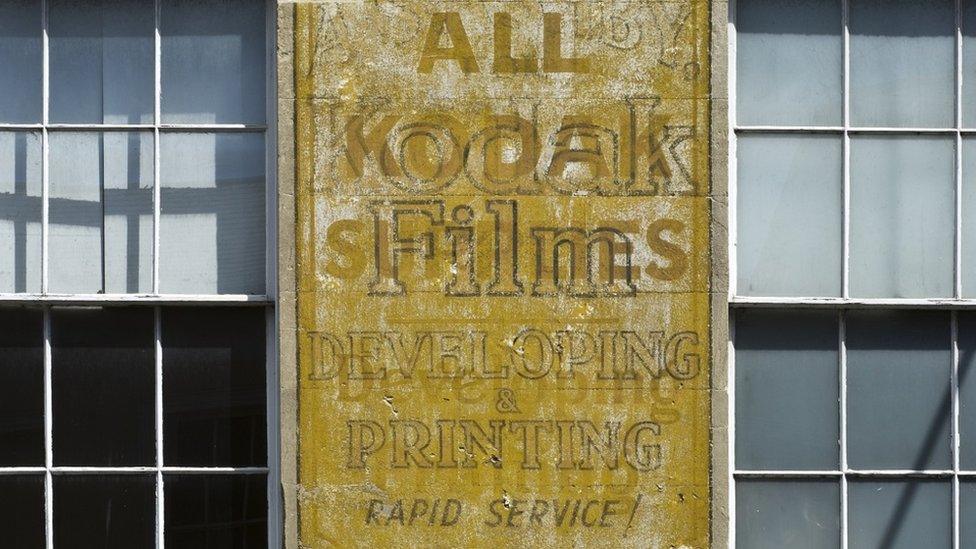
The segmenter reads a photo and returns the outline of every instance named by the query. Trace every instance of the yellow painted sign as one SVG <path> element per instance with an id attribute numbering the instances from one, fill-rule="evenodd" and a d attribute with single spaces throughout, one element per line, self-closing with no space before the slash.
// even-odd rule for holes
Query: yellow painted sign
<path id="1" fill-rule="evenodd" d="M 709 340 L 708 5 L 707 1 L 472 2 L 320 2 L 295 5 L 295 36 L 299 381 L 299 527 L 302 546 L 507 547 L 538 546 L 707 547 L 709 533 Z"/>

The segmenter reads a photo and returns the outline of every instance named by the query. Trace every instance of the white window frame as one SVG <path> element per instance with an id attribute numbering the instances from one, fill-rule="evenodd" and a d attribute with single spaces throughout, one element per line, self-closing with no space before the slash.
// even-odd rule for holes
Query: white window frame
<path id="1" fill-rule="evenodd" d="M 736 113 L 736 0 L 729 0 L 728 5 L 728 155 L 729 246 L 728 250 L 729 328 L 727 381 L 728 393 L 728 471 L 729 547 L 736 547 L 736 480 L 741 479 L 787 480 L 792 479 L 838 479 L 840 491 L 840 548 L 848 548 L 849 481 L 853 479 L 912 479 L 951 480 L 952 548 L 959 549 L 960 519 L 959 506 L 960 478 L 976 479 L 976 470 L 960 470 L 959 454 L 958 311 L 976 310 L 976 299 L 962 297 L 962 137 L 976 135 L 976 128 L 965 128 L 962 123 L 962 65 L 961 0 L 955 0 L 955 111 L 954 128 L 895 127 L 859 127 L 850 125 L 850 51 L 849 0 L 841 0 L 843 85 L 842 126 L 738 125 Z M 842 228 L 841 297 L 788 297 L 742 296 L 737 293 L 737 136 L 741 134 L 778 134 L 788 135 L 809 134 L 842 136 Z M 954 137 L 954 216 L 953 297 L 924 299 L 884 298 L 856 298 L 850 296 L 850 143 L 852 135 L 937 135 Z M 817 308 L 837 311 L 838 320 L 839 426 L 839 468 L 832 470 L 748 470 L 737 469 L 735 451 L 735 317 L 736 309 L 774 307 L 781 310 Z M 947 310 L 950 318 L 951 363 L 950 376 L 951 412 L 950 423 L 951 470 L 871 470 L 850 468 L 847 459 L 847 354 L 845 332 L 845 313 L 854 309 L 884 309 Z"/>
<path id="2" fill-rule="evenodd" d="M 42 172 L 41 291 L 37 293 L 0 293 L 0 305 L 41 307 L 43 314 L 44 421 L 45 464 L 37 467 L 0 467 L 0 475 L 44 474 L 46 549 L 53 549 L 53 476 L 66 474 L 155 474 L 155 536 L 157 549 L 163 549 L 165 531 L 163 474 L 263 474 L 267 480 L 267 527 L 268 547 L 274 549 L 282 546 L 282 516 L 280 474 L 278 344 L 276 296 L 277 292 L 277 218 L 276 195 L 277 155 L 277 101 L 276 70 L 277 4 L 275 0 L 263 0 L 266 8 L 266 124 L 163 124 L 160 111 L 161 83 L 160 0 L 154 0 L 154 122 L 150 124 L 53 124 L 49 122 L 49 75 L 48 0 L 40 0 L 42 15 L 42 123 L 13 124 L 0 122 L 0 131 L 40 131 L 42 146 Z M 163 294 L 159 292 L 160 158 L 160 135 L 164 133 L 211 133 L 215 132 L 255 132 L 265 135 L 265 293 L 260 295 L 246 294 Z M 154 139 L 152 280 L 150 293 L 100 294 L 60 294 L 48 292 L 49 131 L 151 131 Z M 161 308 L 166 305 L 197 306 L 256 306 L 266 310 L 266 415 L 267 461 L 264 467 L 191 467 L 165 466 L 163 452 L 163 392 L 161 328 Z M 144 305 L 154 308 L 155 435 L 155 465 L 134 467 L 89 467 L 55 466 L 53 462 L 53 423 L 50 315 L 52 307 L 65 305 L 111 306 Z"/>

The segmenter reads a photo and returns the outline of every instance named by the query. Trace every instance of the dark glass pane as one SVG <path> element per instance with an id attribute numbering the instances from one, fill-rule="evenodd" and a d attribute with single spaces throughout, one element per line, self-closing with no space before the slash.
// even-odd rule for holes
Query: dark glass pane
<path id="1" fill-rule="evenodd" d="M 0 466 L 43 466 L 44 460 L 43 333 L 43 318 L 41 310 L 18 309 L 0 309 Z"/>
<path id="2" fill-rule="evenodd" d="M 150 465 L 154 463 L 154 320 L 152 308 L 69 308 L 53 309 L 51 315 L 53 399 L 53 438 L 55 463 L 59 465 L 110 465 L 119 466 Z"/>
<path id="3" fill-rule="evenodd" d="M 948 548 L 952 546 L 952 488 L 948 481 L 913 479 L 909 480 L 860 480 L 849 483 L 849 549 L 893 549 Z"/>
<path id="4" fill-rule="evenodd" d="M 838 321 L 836 312 L 811 311 L 741 310 L 736 312 L 735 325 L 736 426 L 735 431 L 736 467 L 740 469 L 836 469 L 839 458 L 838 431 L 839 419 L 838 390 L 839 384 Z"/>
<path id="5" fill-rule="evenodd" d="M 976 547 L 976 483 L 971 479 L 965 479 L 960 482 L 960 518 L 959 522 L 960 526 L 960 546 L 965 548 Z"/>
<path id="6" fill-rule="evenodd" d="M 39 549 L 45 546 L 44 511 L 44 477 L 39 475 L 23 476 L 12 476 L 0 475 L 0 543 L 5 547 L 31 549 Z"/>
<path id="7" fill-rule="evenodd" d="M 264 308 L 172 308 L 163 310 L 162 322 L 165 464 L 170 465 L 195 466 L 257 466 L 266 464 L 265 325 Z"/>
<path id="8" fill-rule="evenodd" d="M 846 330 L 847 342 L 847 379 L 848 459 L 851 467 L 865 469 L 950 469 L 951 352 L 949 315 L 942 312 L 908 311 L 854 311 L 847 314 Z"/>
<path id="9" fill-rule="evenodd" d="M 150 475 L 85 475 L 81 476 L 58 476 L 54 477 L 53 508 L 54 546 L 60 549 L 112 549 L 153 548 L 155 536 L 155 478 Z"/>
<path id="10" fill-rule="evenodd" d="M 841 544 L 840 523 L 840 487 L 836 480 L 791 479 L 787 480 L 750 479 L 736 481 L 736 541 L 738 547 L 754 549 L 809 548 L 826 549 L 839 548 Z"/>
<path id="11" fill-rule="evenodd" d="M 174 475 L 164 477 L 165 505 L 165 544 L 167 548 L 190 549 L 256 548 L 267 547 L 267 510 L 266 477 L 262 475 Z"/>

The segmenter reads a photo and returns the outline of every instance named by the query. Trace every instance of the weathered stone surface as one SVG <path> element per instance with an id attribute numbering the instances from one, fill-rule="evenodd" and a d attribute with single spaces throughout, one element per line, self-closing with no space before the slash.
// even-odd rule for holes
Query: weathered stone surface
<path id="1" fill-rule="evenodd" d="M 507 547 L 525 546 L 704 547 L 709 543 L 710 318 L 709 53 L 710 22 L 708 1 L 469 2 L 323 2 L 295 4 L 294 23 L 298 397 L 299 542 L 304 546 Z"/>

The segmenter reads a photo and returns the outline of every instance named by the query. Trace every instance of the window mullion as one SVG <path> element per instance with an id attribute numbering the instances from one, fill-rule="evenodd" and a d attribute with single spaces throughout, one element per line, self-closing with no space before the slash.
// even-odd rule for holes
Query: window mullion
<path id="1" fill-rule="evenodd" d="M 736 316 L 736 309 L 729 309 L 729 328 L 727 360 L 727 379 L 726 383 L 728 403 L 727 439 L 728 453 L 728 486 L 729 496 L 728 500 L 730 521 L 729 528 L 729 546 L 734 548 L 736 544 L 736 476 L 737 463 L 735 454 L 736 428 L 735 401 L 735 364 L 736 356 L 735 352 Z M 735 210 L 730 208 L 730 212 Z"/>
<path id="2" fill-rule="evenodd" d="M 159 284 L 160 230 L 160 200 L 161 196 L 160 187 L 160 136 L 161 114 L 161 49 L 160 20 L 160 9 L 159 0 L 154 0 L 154 102 L 153 131 L 154 137 L 153 172 L 153 222 L 152 293 L 157 296 L 160 292 Z"/>
<path id="3" fill-rule="evenodd" d="M 50 307 L 43 307 L 43 341 L 44 417 L 45 471 L 45 525 L 46 549 L 53 549 L 53 480 L 52 476 L 53 460 L 53 407 L 52 396 L 53 392 L 52 377 L 52 363 L 51 350 Z"/>
<path id="4" fill-rule="evenodd" d="M 842 48 L 842 123 L 843 127 L 842 144 L 842 199 L 841 203 L 842 227 L 841 295 L 843 300 L 850 299 L 850 172 L 850 45 L 849 0 L 841 0 Z M 846 315 L 844 310 L 838 310 L 839 407 L 839 466 L 843 473 L 840 477 L 840 549 L 847 549 L 849 541 L 849 497 L 847 447 L 847 358 L 846 335 Z"/>
<path id="5" fill-rule="evenodd" d="M 962 33 L 961 0 L 955 0 L 955 174 L 955 185 L 954 202 L 955 210 L 954 251 L 954 291 L 957 298 L 962 298 L 962 145 L 962 85 L 963 79 L 962 62 Z M 954 474 L 952 478 L 952 549 L 960 549 L 960 487 L 958 474 L 960 467 L 959 452 L 960 448 L 959 429 L 959 387 L 958 372 L 959 356 L 958 333 L 958 311 L 952 311 L 950 316 L 951 330 L 951 370 L 950 374 L 951 406 L 951 455 Z"/>
<path id="6" fill-rule="evenodd" d="M 153 9 L 154 23 L 153 27 L 154 39 L 153 144 L 153 229 L 151 290 L 154 295 L 159 295 L 160 221 L 161 196 L 160 169 L 160 133 L 161 115 L 160 111 L 161 95 L 161 48 L 160 25 L 160 0 L 154 0 Z M 163 549 L 165 545 L 165 495 L 162 469 L 164 464 L 163 441 L 163 390 L 161 329 L 161 308 L 157 305 L 154 309 L 155 392 L 156 490 L 156 520 L 155 529 L 156 549 Z"/>
<path id="7" fill-rule="evenodd" d="M 49 69 L 48 0 L 41 0 L 42 20 L 42 149 L 41 161 L 42 177 L 41 262 L 41 294 L 47 294 L 48 288 L 49 196 L 49 138 L 46 126 L 49 121 Z M 46 549 L 54 549 L 53 513 L 53 479 L 51 470 L 53 466 L 53 425 L 51 336 L 50 323 L 50 307 L 43 307 L 43 352 L 45 476 L 44 482 L 45 514 L 45 541 Z"/>
<path id="8" fill-rule="evenodd" d="M 847 475 L 849 471 L 847 456 L 847 358 L 846 335 L 846 314 L 841 309 L 838 313 L 838 331 L 839 405 L 839 461 L 840 471 L 844 474 L 840 475 L 840 522 L 841 548 L 846 549 L 848 542 L 848 480 Z"/>
<path id="9" fill-rule="evenodd" d="M 951 368 L 950 379 L 951 401 L 951 452 L 953 473 L 952 482 L 952 532 L 953 540 L 952 545 L 954 549 L 959 549 L 960 516 L 959 511 L 959 479 L 958 475 L 960 467 L 959 452 L 959 395 L 958 372 L 959 355 L 958 334 L 958 311 L 952 311 L 950 316 L 951 336 Z"/>
<path id="10" fill-rule="evenodd" d="M 963 79 L 962 62 L 961 7 L 961 0 L 955 0 L 955 137 L 955 190 L 954 199 L 955 213 L 954 250 L 954 295 L 958 298 L 962 298 L 962 166 L 962 83 Z"/>
<path id="11" fill-rule="evenodd" d="M 727 87 L 729 99 L 727 103 L 728 115 L 728 166 L 727 175 L 728 179 L 727 200 L 728 224 L 728 289 L 730 298 L 737 295 L 737 211 L 736 203 L 737 197 L 737 164 L 736 151 L 737 129 L 736 90 L 737 83 L 736 0 L 728 0 L 728 22 L 727 30 L 729 51 L 726 65 L 728 66 Z M 734 544 L 734 534 L 729 542 Z M 731 498 L 734 503 L 734 493 Z"/>
<path id="12" fill-rule="evenodd" d="M 155 454 L 156 476 L 156 537 L 157 549 L 164 549 L 164 490 L 162 469 L 164 464 L 163 443 L 163 389 L 161 331 L 161 309 L 158 305 L 154 310 L 154 363 L 155 385 L 155 440 L 156 450 Z"/>
<path id="13" fill-rule="evenodd" d="M 48 9 L 47 0 L 41 1 L 42 18 L 42 118 L 41 122 L 42 144 L 42 156 L 41 160 L 42 174 L 42 186 L 41 193 L 42 208 L 41 231 L 41 293 L 45 295 L 48 291 L 48 271 L 49 211 L 49 143 L 47 126 L 49 122 L 49 50 L 48 27 Z"/>
<path id="14" fill-rule="evenodd" d="M 842 214 L 842 273 L 841 296 L 846 299 L 850 297 L 849 289 L 850 269 L 850 45 L 849 22 L 849 9 L 848 0 L 841 0 L 842 18 L 842 80 L 843 84 L 842 97 L 842 121 L 843 127 L 842 150 L 842 202 L 841 206 Z M 846 530 L 842 530 L 846 541 Z M 846 499 L 846 491 L 844 497 Z"/>

